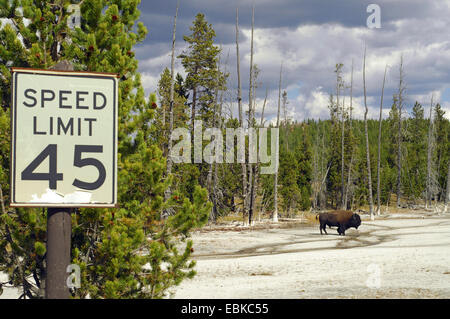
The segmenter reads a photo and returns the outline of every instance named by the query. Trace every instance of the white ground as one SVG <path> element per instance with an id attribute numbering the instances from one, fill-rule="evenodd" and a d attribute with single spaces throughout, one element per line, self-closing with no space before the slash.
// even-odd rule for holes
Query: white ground
<path id="1" fill-rule="evenodd" d="M 364 219 L 358 230 L 353 229 L 347 230 L 345 237 L 338 236 L 335 228 L 327 230 L 329 235 L 320 235 L 318 225 L 292 224 L 284 224 L 284 227 L 254 230 L 238 228 L 231 230 L 204 230 L 194 234 L 194 258 L 197 262 L 196 269 L 198 273 L 192 280 L 186 280 L 174 289 L 174 298 L 194 299 L 199 298 L 355 298 L 450 298 L 450 214 L 443 215 L 419 214 L 402 214 L 385 216 L 374 221 Z M 0 298 L 18 298 L 18 290 L 6 289 Z M 4 279 L 4 275 L 0 273 L 0 280 Z"/>
<path id="2" fill-rule="evenodd" d="M 295 225 L 297 227 L 258 230 L 228 231 L 204 231 L 194 234 L 194 257 L 197 261 L 197 275 L 194 279 L 184 281 L 174 291 L 174 298 L 222 298 L 226 299 L 241 298 L 450 298 L 450 215 L 428 216 L 421 214 L 406 215 L 387 216 L 373 221 L 363 219 L 362 224 L 357 231 L 353 228 L 347 231 L 345 237 L 338 236 L 335 228 L 327 230 L 329 235 L 320 235 L 318 225 Z"/>

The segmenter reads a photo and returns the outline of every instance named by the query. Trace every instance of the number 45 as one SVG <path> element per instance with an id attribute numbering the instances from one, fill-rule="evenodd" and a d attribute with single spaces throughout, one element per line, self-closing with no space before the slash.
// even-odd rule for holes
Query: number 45
<path id="1" fill-rule="evenodd" d="M 57 181 L 63 181 L 63 173 L 57 173 L 57 144 L 50 144 L 22 171 L 21 176 L 22 180 L 48 180 L 49 184 L 49 188 L 53 190 L 57 188 Z M 103 146 L 99 145 L 75 145 L 74 154 L 74 166 L 79 168 L 87 166 L 93 166 L 97 168 L 99 175 L 96 181 L 91 183 L 82 181 L 75 179 L 72 184 L 73 186 L 87 190 L 94 190 L 100 188 L 104 183 L 106 176 L 106 171 L 104 165 L 99 160 L 92 158 L 86 158 L 82 159 L 82 153 L 103 153 Z M 49 173 L 34 173 L 35 169 L 48 157 L 49 159 Z"/>

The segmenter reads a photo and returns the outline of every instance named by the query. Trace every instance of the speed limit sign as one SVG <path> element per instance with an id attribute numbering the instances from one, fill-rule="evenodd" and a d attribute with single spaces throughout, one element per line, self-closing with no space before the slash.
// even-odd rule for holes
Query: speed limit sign
<path id="1" fill-rule="evenodd" d="M 11 144 L 11 206 L 80 207 L 111 207 L 117 204 L 117 129 L 118 107 L 118 80 L 116 74 L 67 71 L 59 71 L 13 68 L 12 71 Z"/>

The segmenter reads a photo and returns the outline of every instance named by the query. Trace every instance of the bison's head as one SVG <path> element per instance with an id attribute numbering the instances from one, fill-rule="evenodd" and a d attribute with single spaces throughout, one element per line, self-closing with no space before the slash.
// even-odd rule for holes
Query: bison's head
<path id="1" fill-rule="evenodd" d="M 359 215 L 355 213 L 354 213 L 351 218 L 350 221 L 349 226 L 351 227 L 355 227 L 357 229 L 361 224 L 361 220 Z"/>

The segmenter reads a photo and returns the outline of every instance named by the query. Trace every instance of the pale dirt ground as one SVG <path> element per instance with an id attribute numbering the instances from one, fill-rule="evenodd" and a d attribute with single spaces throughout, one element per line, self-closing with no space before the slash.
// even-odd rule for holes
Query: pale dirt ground
<path id="1" fill-rule="evenodd" d="M 287 228 L 226 230 L 204 230 L 193 234 L 197 275 L 193 279 L 184 281 L 174 291 L 173 298 L 193 299 L 198 298 L 281 298 L 285 299 L 314 298 L 450 298 L 450 214 L 438 215 L 425 212 L 411 212 L 411 213 L 382 216 L 373 221 L 365 216 L 358 230 L 353 228 L 346 231 L 346 237 L 338 236 L 335 228 L 328 230 L 328 235 L 320 235 L 319 225 L 303 224 L 291 225 Z"/>
<path id="2" fill-rule="evenodd" d="M 193 234 L 197 275 L 193 279 L 183 281 L 180 286 L 173 289 L 173 298 L 191 299 L 200 298 L 248 299 L 257 298 L 281 298 L 285 299 L 316 298 L 450 298 L 450 214 L 440 215 L 423 212 L 411 212 L 407 214 L 393 214 L 379 217 L 373 222 L 364 215 L 362 224 L 357 231 L 353 228 L 346 231 L 346 237 L 338 236 L 335 228 L 327 230 L 329 235 L 320 235 L 318 224 L 292 223 L 281 223 L 276 225 L 269 223 L 262 223 L 252 229 L 236 226 L 206 228 Z M 14 289 L 6 289 L 0 298 L 18 298 L 18 292 Z M 379 288 L 375 287 L 378 278 Z M 4 275 L 0 274 L 0 279 L 4 279 Z"/>

